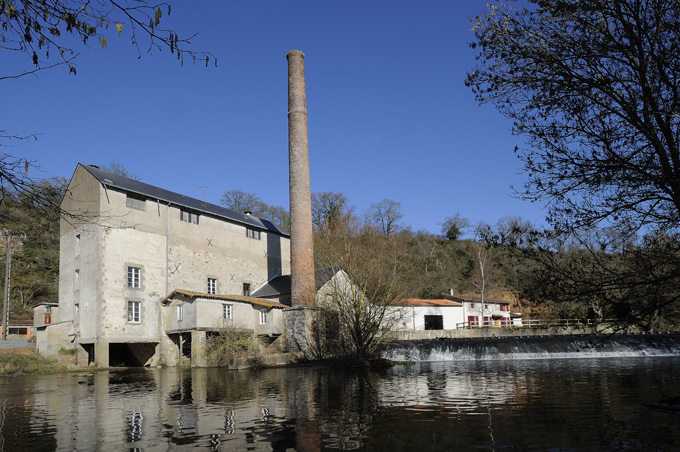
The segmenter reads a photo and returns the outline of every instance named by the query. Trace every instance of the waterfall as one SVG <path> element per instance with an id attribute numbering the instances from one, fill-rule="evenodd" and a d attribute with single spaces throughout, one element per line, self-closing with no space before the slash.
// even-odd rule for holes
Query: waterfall
<path id="1" fill-rule="evenodd" d="M 452 339 L 397 341 L 387 344 L 382 353 L 383 358 L 396 361 L 448 361 L 471 360 L 502 360 L 578 358 L 626 357 L 649 356 L 680 356 L 680 334 L 646 334 L 642 335 L 598 335 L 519 337 L 471 339 Z"/>

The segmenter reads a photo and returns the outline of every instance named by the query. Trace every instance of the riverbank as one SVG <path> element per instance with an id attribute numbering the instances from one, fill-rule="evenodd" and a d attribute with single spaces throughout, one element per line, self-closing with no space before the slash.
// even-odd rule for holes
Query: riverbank
<path id="1" fill-rule="evenodd" d="M 83 368 L 76 368 L 59 363 L 57 360 L 48 359 L 37 354 L 33 347 L 0 349 L 0 376 L 13 376 L 22 375 L 45 374 L 65 372 L 81 371 Z"/>

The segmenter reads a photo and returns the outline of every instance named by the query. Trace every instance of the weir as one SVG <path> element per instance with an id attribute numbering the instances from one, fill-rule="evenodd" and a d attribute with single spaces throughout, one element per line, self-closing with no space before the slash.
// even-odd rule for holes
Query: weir
<path id="1" fill-rule="evenodd" d="M 680 356 L 680 333 L 666 334 L 612 335 L 598 335 L 535 337 L 517 337 L 466 339 L 453 339 L 394 341 L 387 344 L 382 352 L 382 357 L 393 361 L 451 361 L 496 360 L 545 359 L 662 356 Z"/>

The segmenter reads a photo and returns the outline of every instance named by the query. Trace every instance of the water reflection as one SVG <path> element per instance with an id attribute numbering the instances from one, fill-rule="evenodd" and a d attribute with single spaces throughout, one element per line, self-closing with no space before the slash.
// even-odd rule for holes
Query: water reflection
<path id="1" fill-rule="evenodd" d="M 232 371 L 216 369 L 155 369 L 103 372 L 88 374 L 8 378 L 0 379 L 1 414 L 0 419 L 0 450 L 129 450 L 150 451 L 176 449 L 299 451 L 343 450 L 499 450 L 511 448 L 526 450 L 631 450 L 646 449 L 669 450 L 680 441 L 676 414 L 651 410 L 645 404 L 680 395 L 680 359 L 676 358 L 627 360 L 582 360 L 479 363 L 429 363 L 377 372 L 352 369 L 271 369 L 260 371 Z"/>

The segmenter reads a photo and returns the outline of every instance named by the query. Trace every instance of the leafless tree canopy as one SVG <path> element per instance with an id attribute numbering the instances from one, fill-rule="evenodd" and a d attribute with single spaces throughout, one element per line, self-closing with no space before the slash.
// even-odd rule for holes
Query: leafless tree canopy
<path id="1" fill-rule="evenodd" d="M 648 227 L 676 230 L 680 217 L 680 2 L 673 0 L 530 0 L 530 7 L 522 10 L 496 3 L 473 20 L 474 41 L 471 46 L 478 50 L 478 64 L 468 75 L 466 81 L 480 102 L 493 103 L 501 113 L 514 121 L 514 132 L 526 138 L 529 147 L 517 150 L 529 179 L 520 195 L 527 199 L 550 203 L 549 218 L 558 229 L 566 230 L 602 223 L 626 223 L 634 230 Z"/>
<path id="2" fill-rule="evenodd" d="M 370 221 L 379 229 L 381 233 L 388 236 L 400 230 L 402 225 L 399 222 L 404 216 L 401 210 L 401 203 L 390 199 L 385 199 L 377 203 L 372 204 L 368 216 Z"/>

